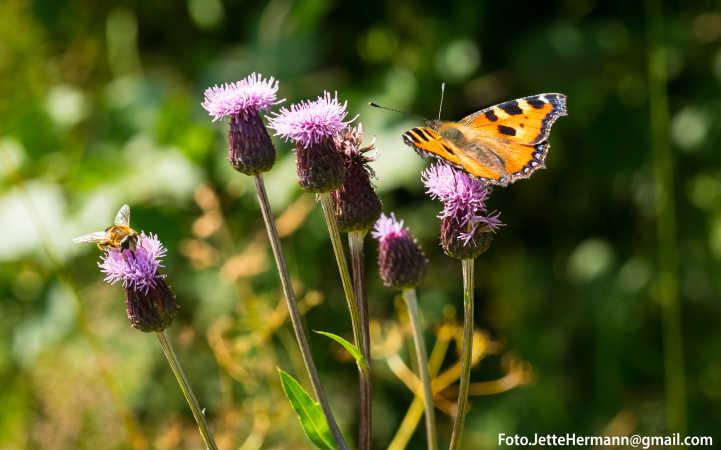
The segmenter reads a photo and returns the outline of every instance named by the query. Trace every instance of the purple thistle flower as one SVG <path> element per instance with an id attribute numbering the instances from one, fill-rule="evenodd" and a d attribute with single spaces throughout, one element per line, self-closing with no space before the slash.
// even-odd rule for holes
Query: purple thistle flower
<path id="1" fill-rule="evenodd" d="M 371 233 L 371 236 L 379 241 L 380 244 L 396 238 L 409 236 L 409 229 L 403 227 L 405 221 L 401 220 L 399 222 L 396 218 L 394 213 L 391 213 L 389 217 L 382 213 L 380 217 L 377 221 Z"/>
<path id="2" fill-rule="evenodd" d="M 376 223 L 374 229 L 371 233 L 372 237 L 379 241 L 379 249 L 378 262 L 380 276 L 386 286 L 401 289 L 413 287 L 419 284 L 426 272 L 427 260 L 416 240 L 412 237 L 408 228 L 403 226 L 403 221 L 398 221 L 393 213 L 389 216 L 382 214 Z"/>
<path id="3" fill-rule="evenodd" d="M 124 288 L 147 293 L 149 289 L 156 287 L 157 278 L 163 279 L 165 275 L 156 273 L 159 267 L 164 267 L 161 260 L 168 252 L 154 234 L 146 235 L 143 231 L 140 235 L 136 250 L 132 253 L 129 249 L 122 252 L 116 249 L 109 249 L 104 252 L 98 265 L 106 275 L 105 280 L 112 285 L 121 280 Z"/>
<path id="4" fill-rule="evenodd" d="M 239 115 L 245 118 L 248 115 L 263 110 L 268 110 L 271 106 L 285 101 L 285 98 L 276 102 L 276 94 L 278 90 L 278 81 L 271 77 L 266 80 L 259 74 L 253 73 L 242 80 L 221 85 L 215 85 L 205 90 L 202 105 L 216 121 L 226 116 L 233 115 Z"/>
<path id="5" fill-rule="evenodd" d="M 333 139 L 335 135 L 347 127 L 355 118 L 349 121 L 342 120 L 347 116 L 347 101 L 341 104 L 338 100 L 337 91 L 332 98 L 329 92 L 324 91 L 323 95 L 318 97 L 316 101 L 302 101 L 287 108 L 283 107 L 269 119 L 269 127 L 276 131 L 275 135 L 291 141 L 299 147 L 307 148 L 314 144 L 319 144 L 329 139 Z"/>
<path id="6" fill-rule="evenodd" d="M 347 101 L 341 104 L 336 93 L 332 98 L 328 91 L 314 101 L 305 101 L 292 105 L 288 108 L 284 107 L 269 120 L 269 127 L 275 131 L 275 135 L 291 141 L 296 145 L 297 157 L 297 172 L 299 183 L 304 190 L 315 193 L 325 193 L 335 190 L 344 182 L 344 167 L 343 158 L 336 148 L 334 141 L 336 135 L 347 128 L 354 119 L 345 122 Z"/>
<path id="7" fill-rule="evenodd" d="M 98 264 L 102 272 L 106 274 L 105 280 L 112 285 L 121 281 L 126 293 L 126 305 L 127 313 L 131 326 L 145 332 L 164 330 L 171 324 L 177 312 L 178 307 L 174 295 L 165 281 L 166 275 L 158 273 L 158 268 L 163 267 L 162 258 L 166 255 L 167 251 L 155 234 L 147 235 L 143 232 L 134 251 L 127 250 L 109 249 L 104 252 Z"/>
<path id="8" fill-rule="evenodd" d="M 436 163 L 423 172 L 421 178 L 431 198 L 440 200 L 443 204 L 443 209 L 438 217 L 442 219 L 441 239 L 444 249 L 449 256 L 464 258 L 470 255 L 478 255 L 487 249 L 494 232 L 504 224 L 499 220 L 500 212 L 488 212 L 485 203 L 490 193 L 489 188 L 483 183 L 448 165 L 441 163 Z"/>
<path id="9" fill-rule="evenodd" d="M 285 100 L 276 101 L 276 93 L 278 89 L 278 82 L 272 77 L 266 81 L 261 75 L 254 73 L 244 79 L 233 83 L 216 86 L 206 89 L 205 94 L 205 99 L 202 105 L 214 118 L 213 122 L 225 116 L 230 116 L 229 140 L 229 148 L 228 159 L 232 167 L 242 173 L 249 175 L 258 175 L 270 169 L 275 161 L 275 149 L 259 114 L 260 110 L 268 110 L 270 106 L 279 103 Z"/>
<path id="10" fill-rule="evenodd" d="M 340 230 L 345 232 L 367 230 L 372 227 L 381 214 L 382 210 L 382 205 L 373 188 L 370 178 L 376 176 L 367 163 L 375 159 L 365 154 L 374 148 L 375 138 L 368 146 L 362 147 L 363 135 L 362 123 L 355 127 L 350 127 L 335 136 L 335 144 L 344 159 L 345 172 L 343 184 L 336 190 L 331 193 L 336 217 Z"/>

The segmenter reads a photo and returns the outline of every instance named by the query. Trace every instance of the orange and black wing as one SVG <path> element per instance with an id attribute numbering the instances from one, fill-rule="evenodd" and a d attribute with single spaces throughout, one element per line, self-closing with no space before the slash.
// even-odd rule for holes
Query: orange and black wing
<path id="1" fill-rule="evenodd" d="M 518 99 L 487 108 L 464 118 L 459 121 L 461 128 L 466 127 L 474 140 L 503 159 L 508 176 L 504 183 L 511 183 L 519 179 L 527 178 L 538 169 L 545 167 L 545 159 L 550 145 L 548 141 L 551 128 L 558 117 L 567 115 L 565 94 L 548 93 Z"/>
<path id="2" fill-rule="evenodd" d="M 545 167 L 545 158 L 549 148 L 548 139 L 551 127 L 558 117 L 567 115 L 565 94 L 548 93 L 518 99 L 487 108 L 464 118 L 456 123 L 443 122 L 431 127 L 414 128 L 402 134 L 404 142 L 416 150 L 421 156 L 441 159 L 486 183 L 504 186 L 519 179 L 527 178 L 538 169 Z"/>
<path id="3" fill-rule="evenodd" d="M 525 144 L 538 144 L 547 140 L 552 126 L 559 117 L 567 115 L 565 95 L 556 93 L 548 93 L 523 98 L 502 103 L 482 110 L 461 119 L 458 123 L 464 126 L 470 127 L 505 140 Z"/>
<path id="4" fill-rule="evenodd" d="M 497 182 L 505 177 L 505 171 L 501 158 L 491 152 L 478 148 L 473 152 L 460 148 L 453 142 L 444 138 L 436 131 L 429 127 L 420 127 L 409 130 L 402 134 L 403 141 L 411 147 L 422 157 L 431 157 L 439 159 L 476 177 L 487 183 L 501 184 Z"/>

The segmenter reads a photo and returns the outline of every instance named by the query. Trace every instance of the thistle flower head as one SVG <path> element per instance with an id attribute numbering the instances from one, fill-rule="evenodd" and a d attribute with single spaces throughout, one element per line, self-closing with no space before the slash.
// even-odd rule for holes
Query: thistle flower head
<path id="1" fill-rule="evenodd" d="M 403 226 L 403 221 L 398 221 L 393 213 L 389 217 L 382 213 L 370 235 L 379 241 L 379 251 L 378 260 L 380 276 L 385 285 L 398 289 L 403 289 L 416 286 L 421 282 L 426 272 L 427 260 L 416 240 L 412 237 L 408 228 Z"/>
<path id="2" fill-rule="evenodd" d="M 178 309 L 175 297 L 165 281 L 165 274 L 158 274 L 158 268 L 163 267 L 162 259 L 166 254 L 167 250 L 158 239 L 156 235 L 141 233 L 135 251 L 126 250 L 108 249 L 101 257 L 101 261 L 98 265 L 106 275 L 105 280 L 111 284 L 121 281 L 126 293 L 126 308 L 129 321 L 132 327 L 145 332 L 156 331 L 162 331 L 170 325 L 175 317 Z"/>
<path id="3" fill-rule="evenodd" d="M 438 217 L 442 219 L 448 219 L 461 230 L 458 237 L 466 245 L 472 240 L 477 231 L 483 231 L 494 232 L 504 224 L 499 220 L 500 212 L 487 212 L 485 203 L 490 193 L 489 188 L 483 183 L 448 165 L 439 162 L 430 167 L 423 172 L 421 178 L 431 198 L 440 200 L 443 204 L 443 209 Z"/>
<path id="4" fill-rule="evenodd" d="M 105 281 L 111 284 L 121 281 L 124 288 L 147 293 L 149 289 L 156 287 L 157 279 L 166 277 L 162 274 L 158 274 L 158 268 L 163 267 L 162 258 L 166 255 L 167 250 L 154 234 L 146 235 L 143 231 L 139 236 L 139 240 L 135 251 L 125 250 L 109 249 L 104 252 L 98 264 L 102 272 L 106 274 Z"/>
<path id="5" fill-rule="evenodd" d="M 366 163 L 376 160 L 374 155 L 365 155 L 370 151 L 375 149 L 375 136 L 368 145 L 362 146 L 364 135 L 362 123 L 358 123 L 358 125 L 353 127 L 349 126 L 334 136 L 334 140 L 337 150 L 347 156 L 347 157 L 361 159 L 365 168 L 372 178 L 376 176 L 373 171 Z"/>
<path id="6" fill-rule="evenodd" d="M 347 101 L 340 103 L 336 92 L 332 98 L 330 92 L 324 91 L 323 95 L 318 97 L 316 101 L 302 101 L 287 108 L 283 107 L 269 119 L 269 127 L 276 131 L 275 135 L 294 142 L 296 146 L 306 148 L 334 138 L 336 134 L 347 127 L 355 118 L 349 121 L 344 120 L 347 115 Z"/>
<path id="7" fill-rule="evenodd" d="M 396 238 L 409 237 L 410 233 L 408 227 L 404 228 L 404 220 L 397 220 L 393 212 L 389 217 L 384 214 L 381 214 L 374 227 L 371 236 L 379 241 L 379 243 L 385 243 Z"/>
<path id="8" fill-rule="evenodd" d="M 243 117 L 262 110 L 267 110 L 273 105 L 283 102 L 284 99 L 277 101 L 276 96 L 278 89 L 278 81 L 271 77 L 265 80 L 261 74 L 253 73 L 244 79 L 234 82 L 215 85 L 205 90 L 202 105 L 216 121 L 228 115 L 239 115 Z"/>
<path id="9" fill-rule="evenodd" d="M 342 185 L 336 190 L 331 193 L 336 217 L 340 230 L 345 232 L 367 230 L 374 224 L 381 214 L 382 208 L 381 202 L 373 188 L 370 178 L 376 176 L 368 164 L 374 158 L 365 154 L 374 148 L 375 139 L 367 146 L 361 147 L 363 136 L 362 123 L 355 127 L 350 127 L 337 134 L 334 139 L 336 147 L 343 157 L 344 169 L 344 180 Z"/>

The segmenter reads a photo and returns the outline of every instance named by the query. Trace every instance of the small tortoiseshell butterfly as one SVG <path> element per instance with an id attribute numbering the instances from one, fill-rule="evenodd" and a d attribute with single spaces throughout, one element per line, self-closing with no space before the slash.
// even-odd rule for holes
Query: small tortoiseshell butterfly
<path id="1" fill-rule="evenodd" d="M 547 93 L 510 101 L 478 111 L 456 122 L 428 121 L 426 127 L 413 128 L 402 134 L 403 141 L 423 157 L 434 157 L 458 168 L 486 183 L 503 186 L 528 177 L 537 170 L 546 167 L 544 163 L 549 147 L 548 139 L 551 127 L 558 117 L 567 115 L 565 94 Z"/>

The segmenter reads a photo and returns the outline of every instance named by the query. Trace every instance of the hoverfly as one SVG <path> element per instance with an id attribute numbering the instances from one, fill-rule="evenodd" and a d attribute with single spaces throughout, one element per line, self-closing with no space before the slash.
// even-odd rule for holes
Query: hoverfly
<path id="1" fill-rule="evenodd" d="M 73 243 L 82 243 L 95 242 L 100 250 L 104 250 L 112 248 L 120 249 L 120 251 L 127 250 L 134 252 L 137 246 L 139 236 L 137 232 L 129 227 L 130 219 L 130 207 L 125 203 L 118 212 L 115 218 L 114 224 L 103 231 L 94 232 L 71 239 Z"/>

